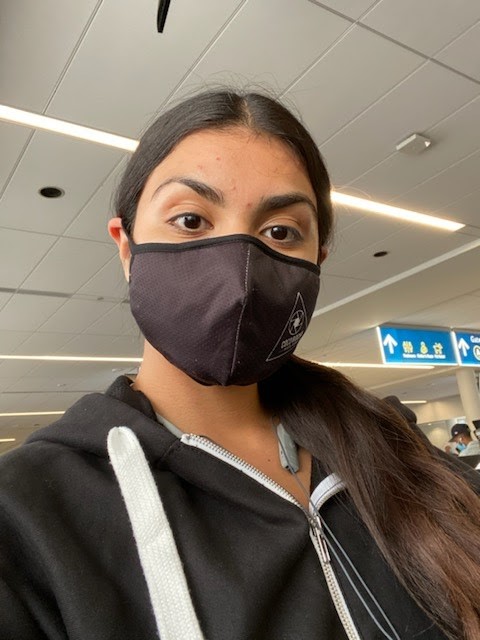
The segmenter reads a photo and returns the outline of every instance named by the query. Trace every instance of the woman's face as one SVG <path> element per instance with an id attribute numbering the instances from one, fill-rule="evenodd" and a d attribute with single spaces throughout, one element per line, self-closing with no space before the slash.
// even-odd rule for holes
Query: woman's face
<path id="1" fill-rule="evenodd" d="M 224 131 L 208 130 L 197 132 L 186 137 L 151 174 L 146 183 L 138 205 L 133 234 L 134 241 L 138 244 L 150 242 L 176 243 L 235 234 L 247 234 L 257 238 L 278 252 L 315 263 L 324 256 L 324 251 L 319 253 L 316 198 L 306 172 L 293 152 L 277 139 L 256 134 L 244 129 L 238 128 Z M 111 221 L 110 232 L 119 243 L 121 234 L 120 229 L 115 235 L 115 221 Z M 124 258 L 129 257 L 124 245 Z"/>

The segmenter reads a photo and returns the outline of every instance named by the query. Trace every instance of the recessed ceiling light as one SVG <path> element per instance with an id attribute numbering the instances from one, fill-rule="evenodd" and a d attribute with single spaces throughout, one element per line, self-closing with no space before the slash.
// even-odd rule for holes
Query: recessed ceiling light
<path id="1" fill-rule="evenodd" d="M 61 197 L 65 194 L 64 190 L 57 187 L 48 186 L 40 189 L 39 192 L 40 195 L 46 198 L 57 198 Z"/>
<path id="2" fill-rule="evenodd" d="M 445 219 L 377 202 L 333 191 L 331 191 L 331 198 L 333 203 L 347 206 L 403 220 L 408 222 L 412 222 L 437 228 L 450 231 L 456 231 L 464 227 L 464 224 L 455 222 Z"/>
<path id="3" fill-rule="evenodd" d="M 389 252 L 387 251 L 379 251 L 375 253 L 374 252 L 373 257 L 374 257 L 378 258 L 383 257 L 389 254 Z"/>

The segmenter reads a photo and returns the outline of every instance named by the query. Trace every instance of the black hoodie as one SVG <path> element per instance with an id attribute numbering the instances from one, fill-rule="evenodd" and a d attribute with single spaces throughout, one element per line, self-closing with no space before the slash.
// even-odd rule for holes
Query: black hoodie
<path id="1" fill-rule="evenodd" d="M 323 527 L 267 480 L 225 458 L 225 452 L 206 446 L 203 438 L 176 437 L 157 421 L 147 397 L 131 389 L 128 378 L 120 377 L 105 394 L 91 394 L 78 401 L 58 422 L 35 433 L 26 444 L 0 458 L 0 640 L 149 640 L 160 637 L 164 640 L 290 640 L 399 639 L 440 640 L 445 638 L 408 595 L 387 566 L 354 509 L 339 477 L 324 477 L 318 464 L 314 464 L 312 500 L 319 506 Z M 155 545 L 171 529 L 176 545 L 171 563 Z M 131 443 L 139 459 L 114 450 L 124 437 Z M 137 440 L 143 449 L 149 470 L 143 470 Z M 160 520 L 159 509 L 163 508 L 169 521 Z"/>

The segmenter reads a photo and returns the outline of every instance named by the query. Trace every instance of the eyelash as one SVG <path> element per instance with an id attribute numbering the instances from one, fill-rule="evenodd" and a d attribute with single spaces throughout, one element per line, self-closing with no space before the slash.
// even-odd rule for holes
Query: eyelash
<path id="1" fill-rule="evenodd" d="M 199 214 L 191 212 L 193 213 L 183 213 L 169 220 L 168 223 L 187 233 L 192 234 L 206 230 L 202 227 L 195 229 L 181 226 L 177 223 L 183 219 L 190 218 L 194 218 L 208 224 L 209 229 L 214 228 L 204 217 Z M 278 242 L 282 244 L 293 244 L 301 241 L 303 237 L 300 231 L 292 226 L 277 224 L 266 228 L 262 232 L 263 235 L 267 231 L 271 231 L 274 229 L 286 229 L 288 233 L 294 236 L 289 239 L 277 239 L 270 236 L 265 236 L 274 242 Z"/>

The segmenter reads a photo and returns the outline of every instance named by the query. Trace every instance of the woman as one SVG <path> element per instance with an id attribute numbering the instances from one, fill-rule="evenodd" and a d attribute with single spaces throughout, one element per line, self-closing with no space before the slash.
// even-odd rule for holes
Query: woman
<path id="1" fill-rule="evenodd" d="M 251 640 L 306 639 L 478 639 L 480 635 L 480 501 L 471 487 L 474 475 L 462 475 L 433 453 L 392 408 L 361 390 L 337 372 L 291 356 L 313 313 L 319 282 L 319 266 L 326 255 L 332 221 L 329 180 L 317 148 L 303 126 L 281 105 L 261 95 L 220 92 L 195 96 L 160 116 L 143 137 L 117 191 L 117 216 L 108 223 L 129 284 L 132 311 L 146 339 L 143 362 L 135 382 L 120 377 L 105 394 L 92 394 L 79 401 L 55 424 L 34 434 L 27 445 L 4 457 L 1 466 L 1 640 L 74 639 Z"/>

